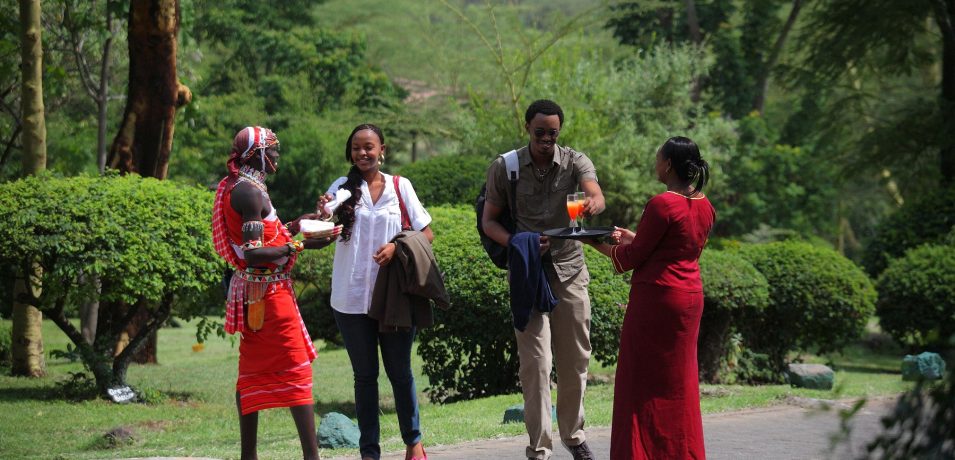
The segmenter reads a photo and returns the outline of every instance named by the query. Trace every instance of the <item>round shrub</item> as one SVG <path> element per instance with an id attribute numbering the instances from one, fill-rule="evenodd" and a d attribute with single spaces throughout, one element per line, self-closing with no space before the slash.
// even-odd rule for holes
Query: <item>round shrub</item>
<path id="1" fill-rule="evenodd" d="M 746 314 L 753 315 L 758 314 L 766 308 L 769 302 L 769 288 L 766 278 L 751 264 L 737 253 L 708 249 L 703 252 L 700 262 L 701 276 L 704 288 L 704 308 L 700 326 L 698 345 L 698 359 L 700 379 L 708 383 L 720 383 L 730 379 L 728 360 L 732 358 L 734 345 L 731 341 L 733 324 Z"/>
<path id="2" fill-rule="evenodd" d="M 463 155 L 441 155 L 424 160 L 404 165 L 396 173 L 407 177 L 414 185 L 420 201 L 428 207 L 459 204 L 472 205 L 486 179 L 486 172 L 491 160 L 482 157 Z"/>
<path id="3" fill-rule="evenodd" d="M 511 316 L 506 272 L 495 267 L 484 252 L 474 226 L 475 217 L 472 207 L 430 207 L 435 235 L 434 250 L 438 263 L 445 275 L 445 283 L 452 303 L 449 310 L 436 310 L 436 326 L 421 330 L 419 352 L 424 362 L 424 371 L 429 377 L 429 396 L 433 401 L 447 402 L 519 391 L 517 370 L 519 362 Z M 592 305 L 591 335 L 595 359 L 611 363 L 616 357 L 623 312 L 620 306 L 626 303 L 629 286 L 624 277 L 614 274 L 608 259 L 588 251 L 587 258 L 592 278 L 590 289 Z"/>
<path id="4" fill-rule="evenodd" d="M 213 194 L 197 187 L 186 187 L 174 182 L 128 176 L 58 178 L 45 174 L 0 185 L 0 237 L 5 243 L 0 246 L 0 263 L 16 268 L 19 277 L 23 277 L 32 261 L 42 266 L 42 294 L 33 304 L 66 332 L 82 355 L 85 365 L 92 370 L 101 389 L 124 380 L 129 352 L 115 358 L 109 351 L 125 326 L 117 312 L 101 311 L 100 317 L 117 322 L 105 325 L 102 319 L 97 333 L 95 349 L 85 342 L 65 315 L 69 308 L 96 297 L 95 283 L 81 282 L 81 275 L 101 280 L 101 290 L 98 296 L 102 306 L 114 302 L 136 303 L 149 310 L 151 326 L 159 325 L 173 313 L 187 318 L 203 311 L 209 306 L 196 301 L 209 292 L 219 292 L 217 307 L 221 310 L 222 300 L 220 284 L 224 264 L 212 248 L 210 222 Z"/>
<path id="5" fill-rule="evenodd" d="M 955 193 L 943 188 L 931 193 L 923 194 L 914 200 L 908 201 L 893 214 L 880 223 L 872 240 L 867 244 L 863 258 L 863 264 L 870 275 L 876 278 L 888 265 L 890 260 L 903 256 L 906 251 L 927 243 L 942 243 L 955 229 Z"/>
<path id="6" fill-rule="evenodd" d="M 929 245 L 918 247 L 909 251 L 901 258 L 893 260 L 879 278 L 877 284 L 879 298 L 876 308 L 882 329 L 902 344 L 918 346 L 943 346 L 955 332 L 955 245 Z"/>
<path id="7" fill-rule="evenodd" d="M 868 320 L 873 313 L 876 293 L 872 283 L 862 270 L 849 260 L 832 250 L 800 242 L 778 242 L 765 244 L 745 245 L 738 252 L 765 277 L 769 285 L 769 305 L 765 310 L 746 316 L 740 326 L 745 341 L 757 351 L 768 354 L 777 371 L 781 371 L 785 364 L 787 352 L 812 349 L 821 353 L 837 351 L 861 335 Z"/>

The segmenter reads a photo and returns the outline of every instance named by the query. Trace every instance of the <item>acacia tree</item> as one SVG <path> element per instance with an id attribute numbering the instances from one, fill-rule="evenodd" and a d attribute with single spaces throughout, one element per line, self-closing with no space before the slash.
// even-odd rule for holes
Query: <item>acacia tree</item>
<path id="1" fill-rule="evenodd" d="M 670 45 L 687 42 L 712 48 L 717 60 L 709 76 L 698 82 L 692 89 L 694 100 L 698 99 L 701 91 L 709 89 L 716 97 L 721 109 L 737 118 L 741 118 L 751 111 L 763 112 L 770 80 L 785 52 L 788 39 L 802 10 L 804 0 L 718 0 L 703 2 L 691 0 L 665 0 L 654 2 L 624 2 L 613 7 L 614 14 L 606 24 L 621 43 L 647 49 L 662 44 Z M 779 13 L 789 8 L 786 21 L 778 20 Z"/>
<path id="2" fill-rule="evenodd" d="M 42 172 L 46 167 L 46 132 L 43 95 L 42 60 L 43 55 L 39 0 L 20 0 L 19 7 L 21 34 L 21 111 L 23 152 L 22 159 L 22 175 L 29 176 Z M 42 326 L 42 314 L 33 304 L 15 299 L 13 309 L 12 371 L 13 375 L 40 376 L 45 375 L 45 363 L 43 357 Z M 35 295 L 39 294 L 41 269 L 27 257 L 25 264 L 25 276 L 18 279 L 14 292 Z"/>
<path id="3" fill-rule="evenodd" d="M 191 102 L 191 91 L 178 81 L 176 60 L 181 11 L 178 0 L 133 0 L 129 5 L 128 26 L 129 72 L 126 107 L 118 132 L 112 144 L 108 160 L 109 166 L 123 173 L 137 173 L 143 177 L 166 178 L 174 133 L 176 109 Z M 146 326 L 150 319 L 149 311 L 138 305 L 130 306 L 120 303 L 114 303 L 106 308 L 121 317 L 125 317 L 130 309 L 135 316 L 117 346 L 118 353 Z M 137 355 L 136 363 L 156 362 L 156 334 L 152 332 L 144 353 Z"/>
<path id="4" fill-rule="evenodd" d="M 955 179 L 955 139 L 951 135 L 955 127 L 955 0 L 831 0 L 815 3 L 800 39 L 800 46 L 806 53 L 792 80 L 796 85 L 845 89 L 846 96 L 832 99 L 829 107 L 841 111 L 852 110 L 845 118 L 851 123 L 834 123 L 828 118 L 822 123 L 837 128 L 843 126 L 858 148 L 852 149 L 858 166 L 883 167 L 889 164 L 898 165 L 900 169 L 910 169 L 928 154 L 939 160 L 927 170 L 933 173 L 939 170 L 942 184 L 951 184 Z M 934 107 L 925 103 L 924 95 L 934 92 Z M 895 79 L 895 88 L 887 87 L 882 80 Z M 853 133 L 865 133 L 861 138 Z"/>

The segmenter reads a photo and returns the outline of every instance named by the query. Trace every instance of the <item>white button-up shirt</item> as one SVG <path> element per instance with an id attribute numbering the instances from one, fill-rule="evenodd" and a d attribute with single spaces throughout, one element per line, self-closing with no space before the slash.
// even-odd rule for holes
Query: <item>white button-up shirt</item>
<path id="1" fill-rule="evenodd" d="M 355 217 L 349 241 L 345 242 L 340 238 L 336 243 L 332 277 L 330 304 L 337 311 L 350 314 L 367 314 L 370 306 L 371 298 L 379 267 L 372 257 L 381 246 L 389 242 L 401 229 L 401 213 L 398 199 L 394 187 L 393 176 L 383 173 L 385 184 L 384 189 L 376 204 L 372 202 L 367 182 L 361 181 L 361 200 L 356 204 Z M 420 231 L 430 224 L 431 217 L 419 201 L 410 181 L 403 177 L 399 177 L 400 192 L 413 229 Z M 348 178 L 340 177 L 328 189 L 328 193 L 334 194 Z"/>

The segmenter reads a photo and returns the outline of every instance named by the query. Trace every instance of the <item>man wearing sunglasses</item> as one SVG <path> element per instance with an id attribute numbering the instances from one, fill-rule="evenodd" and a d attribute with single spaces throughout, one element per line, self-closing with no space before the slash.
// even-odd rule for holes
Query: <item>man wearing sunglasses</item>
<path id="1" fill-rule="evenodd" d="M 590 279 L 580 242 L 572 239 L 550 239 L 546 236 L 539 236 L 539 247 L 532 252 L 540 255 L 547 284 L 557 302 L 550 312 L 531 308 L 525 325 L 515 317 L 515 332 L 520 360 L 519 374 L 525 405 L 525 425 L 530 438 L 525 455 L 530 459 L 548 459 L 553 451 L 550 378 L 552 358 L 557 369 L 557 419 L 561 441 L 573 454 L 575 460 L 592 459 L 593 455 L 585 441 L 583 401 L 591 352 L 590 333 L 591 309 L 587 287 Z M 569 219 L 566 208 L 566 197 L 579 189 L 588 196 L 580 215 L 590 217 L 604 211 L 604 199 L 592 161 L 584 154 L 557 144 L 564 119 L 563 110 L 552 100 L 536 100 L 525 112 L 525 128 L 529 136 L 529 144 L 517 150 L 518 174 L 514 202 L 509 199 L 510 190 L 504 157 L 498 157 L 490 166 L 487 173 L 487 190 L 481 222 L 485 234 L 502 246 L 510 247 L 513 235 L 497 221 L 503 213 L 511 213 L 516 221 L 516 235 L 526 232 L 539 233 L 546 230 L 568 226 Z M 514 213 L 508 209 L 510 202 L 515 203 Z"/>

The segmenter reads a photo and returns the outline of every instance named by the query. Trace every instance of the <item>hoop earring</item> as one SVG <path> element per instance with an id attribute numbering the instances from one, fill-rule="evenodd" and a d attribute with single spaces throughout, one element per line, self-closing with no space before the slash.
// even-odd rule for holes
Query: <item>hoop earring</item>
<path id="1" fill-rule="evenodd" d="M 379 158 L 379 162 L 378 160 L 379 165 L 383 165 L 385 160 L 384 155 L 381 155 Z"/>

